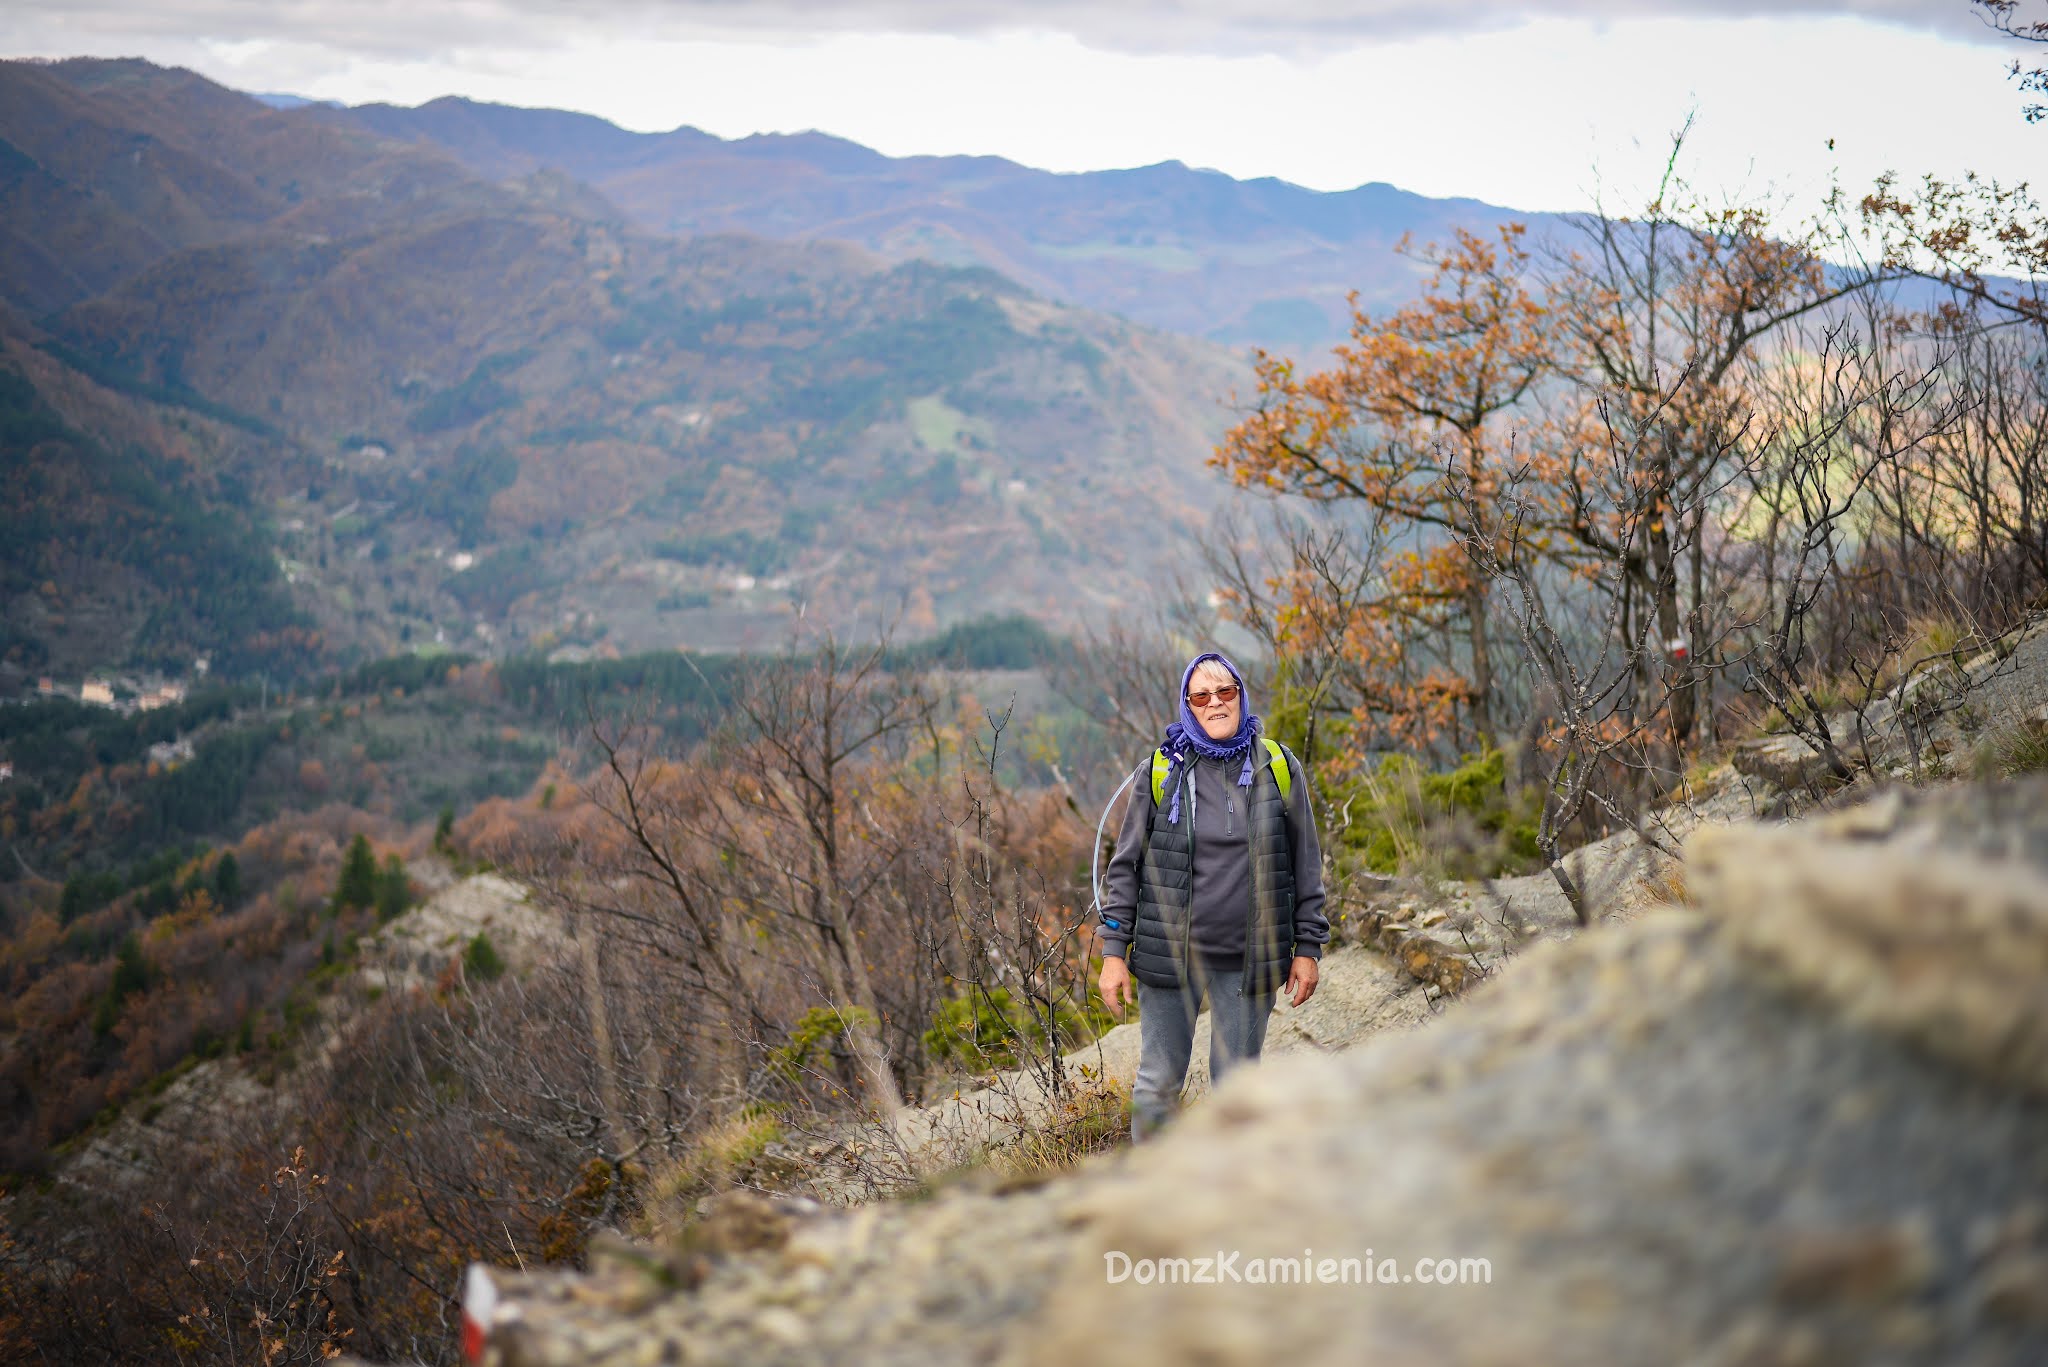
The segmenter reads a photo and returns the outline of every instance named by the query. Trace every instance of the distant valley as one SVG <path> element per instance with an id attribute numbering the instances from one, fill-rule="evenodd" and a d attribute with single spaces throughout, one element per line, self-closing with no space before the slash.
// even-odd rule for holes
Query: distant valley
<path id="1" fill-rule="evenodd" d="M 1222 491 L 1204 463 L 1246 369 L 1230 351 L 1051 302 L 988 270 L 883 260 L 854 246 L 714 234 L 682 240 L 638 229 L 589 187 L 553 170 L 498 184 L 482 180 L 446 153 L 332 123 L 321 110 L 279 111 L 190 75 L 133 61 L 0 66 L 6 238 L 0 245 L 0 364 L 11 377 L 4 652 L 16 690 L 38 675 L 199 655 L 282 670 L 418 647 L 613 651 L 774 644 L 799 615 L 869 633 L 886 623 L 913 637 L 980 613 L 1025 610 L 1068 623 L 1142 602 Z M 154 555 L 176 525 L 179 553 Z"/>
<path id="2" fill-rule="evenodd" d="M 798 621 L 916 636 L 986 613 L 1025 612 L 1069 626 L 1132 610 L 1169 579 L 1224 490 L 1205 462 L 1250 374 L 1243 343 L 1312 350 L 1332 340 L 1350 287 L 1369 301 L 1407 297 L 1415 267 L 1391 245 L 1501 218 L 1504 211 L 1370 186 L 1339 196 L 1167 166 L 1063 177 L 992 158 L 889 158 L 822 134 L 723 141 L 697 131 L 639 135 L 586 116 L 440 100 L 414 110 L 259 99 L 141 61 L 0 63 L 0 452 L 8 477 L 0 577 L 0 694 L 105 668 L 179 670 L 202 655 L 231 676 L 304 673 L 407 649 L 597 653 L 773 645 Z"/>

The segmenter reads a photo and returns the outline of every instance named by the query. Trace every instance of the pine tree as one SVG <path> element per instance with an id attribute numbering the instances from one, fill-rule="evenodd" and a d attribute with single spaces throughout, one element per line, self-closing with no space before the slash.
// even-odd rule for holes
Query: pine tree
<path id="1" fill-rule="evenodd" d="M 215 899 L 223 909 L 232 909 L 240 899 L 241 883 L 238 861 L 231 851 L 222 854 L 215 867 L 213 875 L 213 888 Z"/>
<path id="2" fill-rule="evenodd" d="M 504 961 L 486 934 L 480 930 L 470 942 L 465 952 L 463 962 L 466 976 L 481 981 L 489 981 L 498 978 L 505 970 Z"/>
<path id="3" fill-rule="evenodd" d="M 334 897 L 334 909 L 338 911 L 345 908 L 367 908 L 376 904 L 378 870 L 375 858 L 366 836 L 358 833 L 348 847 Z"/>
<path id="4" fill-rule="evenodd" d="M 103 1039 L 110 1035 L 119 1018 L 123 1004 L 128 997 L 144 990 L 150 985 L 153 975 L 150 965 L 135 934 L 131 931 L 123 939 L 118 947 L 114 971 L 108 988 L 95 1013 L 92 1027 L 96 1038 Z"/>
<path id="5" fill-rule="evenodd" d="M 388 922 L 404 912 L 412 904 L 409 880 L 405 869 L 397 854 L 387 856 L 377 880 L 375 902 L 379 922 Z"/>

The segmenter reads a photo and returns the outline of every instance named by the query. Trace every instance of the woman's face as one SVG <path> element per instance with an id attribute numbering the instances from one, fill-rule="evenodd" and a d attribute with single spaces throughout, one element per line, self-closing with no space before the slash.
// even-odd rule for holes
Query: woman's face
<path id="1" fill-rule="evenodd" d="M 1212 660 L 1202 662 L 1195 671 L 1188 685 L 1190 708 L 1210 739 L 1217 741 L 1228 740 L 1236 734 L 1240 723 L 1242 703 L 1241 689 L 1226 700 L 1215 695 L 1218 689 L 1237 689 L 1236 681 L 1227 669 Z"/>

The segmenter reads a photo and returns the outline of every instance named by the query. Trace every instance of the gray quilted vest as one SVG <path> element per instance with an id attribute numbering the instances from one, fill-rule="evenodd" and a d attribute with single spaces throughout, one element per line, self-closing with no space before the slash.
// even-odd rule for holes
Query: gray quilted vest
<path id="1" fill-rule="evenodd" d="M 1184 770 L 1172 779 L 1181 785 L 1183 821 L 1169 824 L 1161 814 L 1162 803 L 1154 803 L 1149 814 L 1133 937 L 1126 954 L 1132 976 L 1150 987 L 1177 990 L 1185 984 L 1191 921 L 1190 908 L 1193 879 L 1193 802 L 1188 790 L 1193 776 Z M 1286 805 L 1268 761 L 1256 767 L 1247 807 L 1250 879 L 1245 902 L 1247 926 L 1243 984 L 1247 996 L 1275 993 L 1288 977 L 1293 956 L 1295 889 Z M 1288 756 L 1291 771 L 1300 774 L 1299 763 Z"/>

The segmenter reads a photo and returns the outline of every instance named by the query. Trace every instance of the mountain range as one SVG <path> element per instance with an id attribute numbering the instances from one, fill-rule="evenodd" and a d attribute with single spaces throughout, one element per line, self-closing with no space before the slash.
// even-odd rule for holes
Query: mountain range
<path id="1" fill-rule="evenodd" d="M 1168 166 L 1060 177 L 991 158 L 890 158 L 821 134 L 723 141 L 691 130 L 637 135 L 585 116 L 442 100 L 413 110 L 263 101 L 148 62 L 0 62 L 0 458 L 7 475 L 0 571 L 0 691 L 39 675 L 211 657 L 233 668 L 291 670 L 409 647 L 644 649 L 768 644 L 798 619 L 917 633 L 985 612 L 1026 611 L 1069 625 L 1142 605 L 1172 571 L 1225 489 L 1204 463 L 1250 375 L 1242 353 L 1213 339 L 1329 337 L 1346 288 L 1398 298 L 1413 266 L 1386 245 L 1499 212 L 1371 186 L 1337 197 Z"/>
<path id="2" fill-rule="evenodd" d="M 1378 182 L 1331 194 L 1268 178 L 1242 181 L 1173 161 L 1132 169 L 1057 175 L 992 156 L 892 157 L 819 132 L 723 139 L 686 126 L 666 133 L 636 133 L 586 114 L 510 107 L 450 97 L 412 108 L 378 105 L 314 110 L 323 121 L 449 152 L 482 178 L 499 181 L 554 169 L 592 185 L 644 229 L 675 235 L 738 232 L 779 239 L 825 238 L 856 243 L 893 260 L 917 259 L 988 267 L 1045 295 L 1161 328 L 1236 346 L 1254 344 L 1285 351 L 1319 350 L 1345 334 L 1350 290 L 1371 308 L 1407 300 L 1420 271 L 1392 250 L 1404 237 L 1444 240 L 1456 227 L 1481 228 L 1517 215 L 1472 199 L 1433 200 Z"/>

